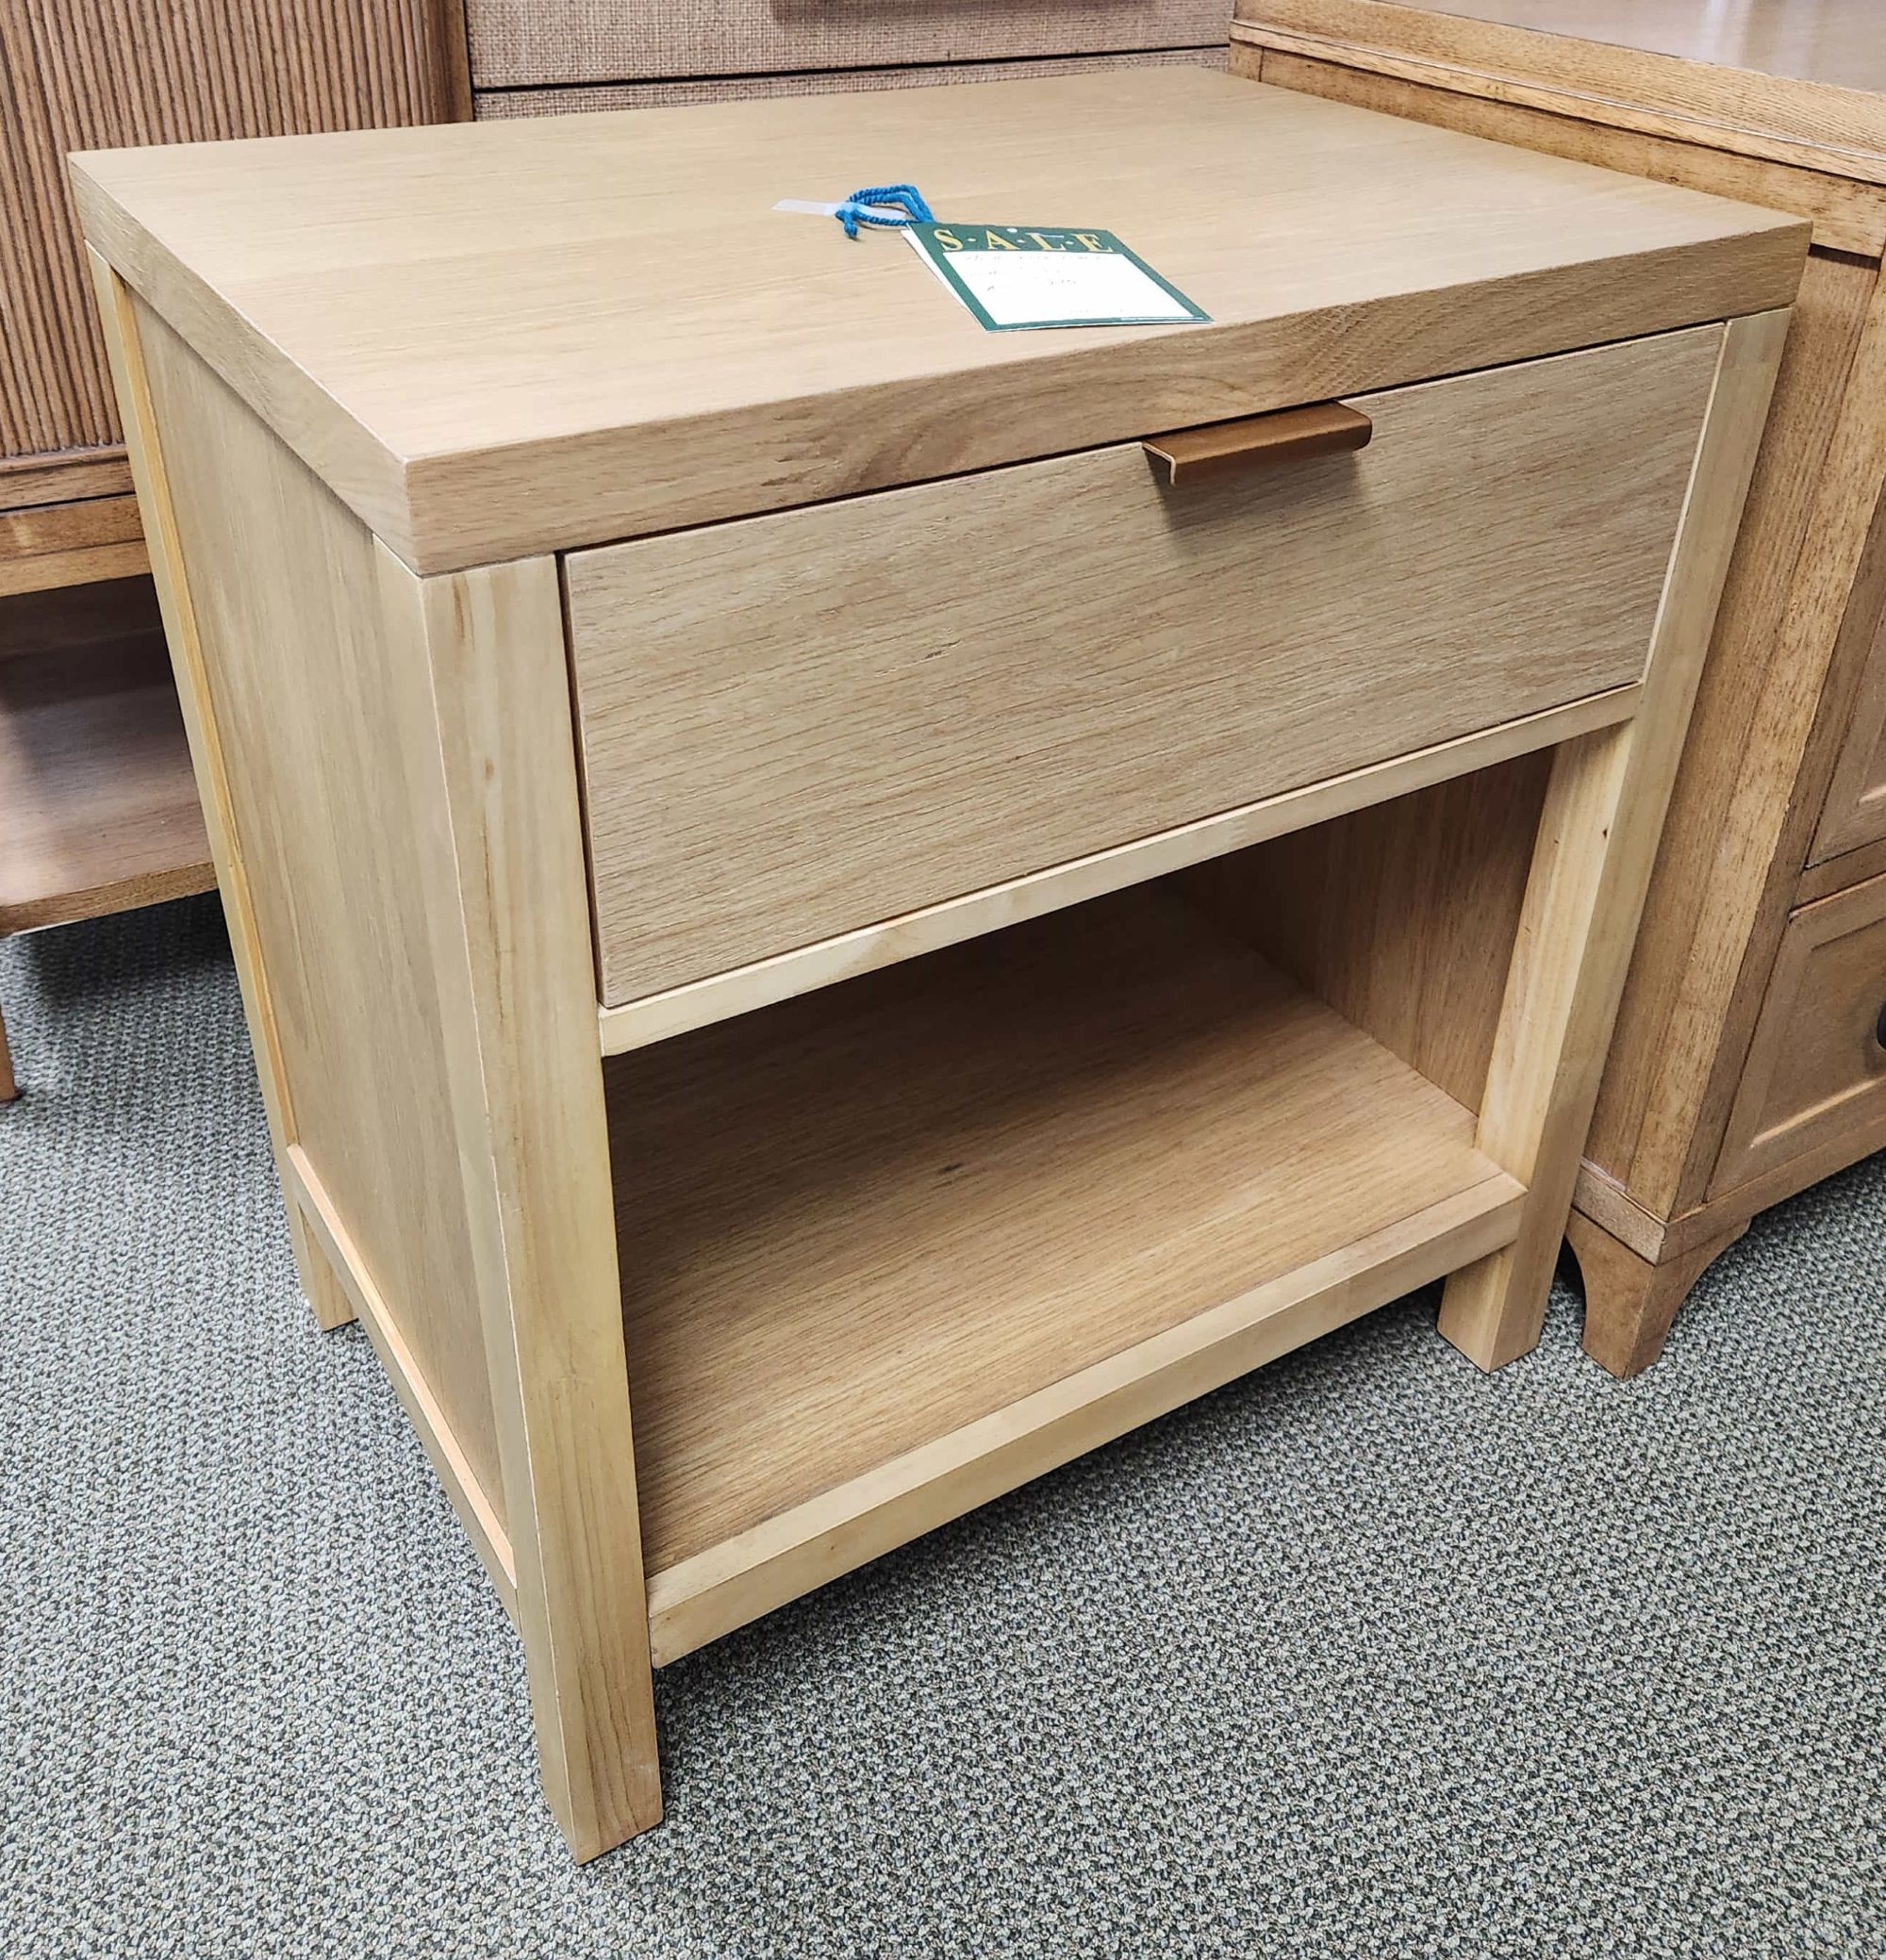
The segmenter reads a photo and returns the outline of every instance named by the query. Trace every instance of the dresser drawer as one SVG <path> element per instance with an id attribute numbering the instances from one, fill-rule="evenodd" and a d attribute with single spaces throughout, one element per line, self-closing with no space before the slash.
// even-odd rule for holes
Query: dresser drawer
<path id="1" fill-rule="evenodd" d="M 1837 1168 L 1840 1138 L 1851 1136 L 1855 1158 L 1886 1139 L 1878 1134 L 1886 1118 L 1886 876 L 1880 876 L 1797 911 L 1790 920 L 1768 988 L 1712 1184 L 1712 1194 L 1730 1191 L 1799 1156 L 1833 1149 Z"/>
<path id="2" fill-rule="evenodd" d="M 1710 327 L 1358 398 L 1375 434 L 1364 452 L 1222 474 L 1171 489 L 1136 443 L 570 554 L 565 566 L 604 1000 L 615 1005 L 1640 678 L 1720 338 Z"/>
<path id="3" fill-rule="evenodd" d="M 466 14 L 475 83 L 482 90 L 530 85 L 887 68 L 920 62 L 943 63 L 1225 43 L 1224 0 L 900 0 L 895 8 L 779 4 L 779 0 L 726 0 L 712 8 L 675 6 L 665 0 L 468 0 Z"/>

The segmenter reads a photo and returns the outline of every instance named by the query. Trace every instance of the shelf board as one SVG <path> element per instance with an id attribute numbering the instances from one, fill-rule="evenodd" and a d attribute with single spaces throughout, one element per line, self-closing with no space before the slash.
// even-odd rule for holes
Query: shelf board
<path id="1" fill-rule="evenodd" d="M 1140 887 L 661 1044 L 609 1063 L 610 1118 L 644 1545 L 656 1659 L 668 1660 L 1026 1478 L 1512 1240 L 1523 1189 L 1474 1148 L 1473 1114 L 1161 887 Z"/>
<path id="2" fill-rule="evenodd" d="M 61 923 L 210 889 L 215 875 L 161 633 L 134 631 L 106 643 L 27 651 L 0 659 L 0 934 Z"/>

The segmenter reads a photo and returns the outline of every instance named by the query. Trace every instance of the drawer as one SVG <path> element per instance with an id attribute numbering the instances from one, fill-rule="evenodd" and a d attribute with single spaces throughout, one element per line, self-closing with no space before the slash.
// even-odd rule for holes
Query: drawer
<path id="1" fill-rule="evenodd" d="M 1224 0 L 902 0 L 894 8 L 780 5 L 777 0 L 735 0 L 711 8 L 672 6 L 660 0 L 468 0 L 466 13 L 474 84 L 478 89 L 726 74 L 759 75 L 786 71 L 836 70 L 1225 44 Z"/>
<path id="2" fill-rule="evenodd" d="M 1755 1032 L 1711 1193 L 1729 1192 L 1800 1156 L 1831 1153 L 1818 1176 L 1886 1141 L 1886 875 L 1799 909 L 1788 925 Z M 1851 1153 L 1839 1149 L 1842 1137 L 1852 1139 Z"/>
<path id="3" fill-rule="evenodd" d="M 1375 425 L 1367 449 L 1168 487 L 1135 443 L 569 554 L 565 564 L 604 999 L 620 1004 L 1640 678 L 1720 339 L 1712 326 L 1352 399 Z"/>

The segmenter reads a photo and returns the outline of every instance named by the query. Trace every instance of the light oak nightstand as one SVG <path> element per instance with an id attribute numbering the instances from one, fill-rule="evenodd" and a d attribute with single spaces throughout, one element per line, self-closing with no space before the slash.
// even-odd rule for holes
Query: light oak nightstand
<path id="1" fill-rule="evenodd" d="M 1157 70 L 994 86 L 87 156 L 74 165 L 306 1289 L 324 1325 L 362 1320 L 523 1636 L 549 1801 L 579 1857 L 607 1850 L 660 1813 L 650 1669 L 1326 1329 L 1447 1275 L 1442 1331 L 1487 1367 L 1535 1341 L 1605 1045 L 1806 245 L 1799 222 L 1202 73 Z M 945 216 L 1107 226 L 1210 312 L 1210 326 L 984 334 L 902 244 L 769 207 L 912 177 Z M 1448 871 L 1454 785 L 1548 749 L 1551 778 L 1518 928 Z M 1280 891 L 1266 841 L 1375 810 L 1394 894 L 1347 873 Z M 1340 401 L 1370 424 L 1365 449 L 1294 455 L 1295 408 Z M 1347 948 L 1331 1000 L 1288 977 L 1310 941 Z"/>

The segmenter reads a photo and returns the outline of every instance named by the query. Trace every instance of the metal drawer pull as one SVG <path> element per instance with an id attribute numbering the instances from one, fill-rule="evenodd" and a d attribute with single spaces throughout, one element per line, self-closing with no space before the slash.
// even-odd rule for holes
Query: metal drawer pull
<path id="1" fill-rule="evenodd" d="M 1359 451 L 1367 445 L 1373 433 L 1370 418 L 1338 402 L 1329 402 L 1199 426 L 1143 439 L 1145 452 L 1169 467 L 1169 482 L 1176 486 L 1211 473 L 1241 468 L 1288 463 L 1323 455 Z"/>

